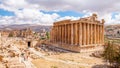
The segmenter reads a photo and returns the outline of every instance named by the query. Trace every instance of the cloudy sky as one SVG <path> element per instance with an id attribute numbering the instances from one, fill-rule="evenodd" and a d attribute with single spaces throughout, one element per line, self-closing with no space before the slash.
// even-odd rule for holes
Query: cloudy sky
<path id="1" fill-rule="evenodd" d="M 48 25 L 52 25 L 53 22 L 56 21 L 67 19 L 71 19 L 74 20 L 78 19 L 82 17 L 90 16 L 93 13 L 97 13 L 100 19 L 104 18 L 106 22 L 105 24 L 120 24 L 120 0 L 0 0 L 0 25 L 3 24 L 33 24 Z"/>

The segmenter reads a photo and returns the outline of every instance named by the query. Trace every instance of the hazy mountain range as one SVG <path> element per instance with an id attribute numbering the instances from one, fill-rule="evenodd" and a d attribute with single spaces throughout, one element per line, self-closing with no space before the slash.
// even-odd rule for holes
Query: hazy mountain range
<path id="1" fill-rule="evenodd" d="M 13 25 L 0 25 L 0 30 L 19 30 L 23 29 L 30 28 L 34 31 L 38 32 L 42 30 L 43 29 L 47 30 L 45 31 L 50 31 L 51 27 L 51 26 L 40 25 L 36 25 L 26 24 L 22 24 L 18 25 L 17 23 L 17 25 L 15 24 Z"/>
<path id="2" fill-rule="evenodd" d="M 17 30 L 15 29 L 19 30 L 27 28 L 30 28 L 34 31 L 38 32 L 42 30 L 43 29 L 47 30 L 45 31 L 50 31 L 50 30 L 52 26 L 42 25 L 38 25 L 26 24 L 22 24 L 18 25 L 17 23 L 17 25 L 15 24 L 13 25 L 0 25 L 0 30 Z M 112 29 L 112 30 L 116 30 L 120 29 L 120 24 L 116 24 L 118 25 L 109 25 L 105 26 L 105 30 Z"/>

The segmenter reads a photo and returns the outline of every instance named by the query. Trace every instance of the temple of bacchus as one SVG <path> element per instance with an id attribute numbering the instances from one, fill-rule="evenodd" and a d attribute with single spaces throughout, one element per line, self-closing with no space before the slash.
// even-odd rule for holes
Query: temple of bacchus
<path id="1" fill-rule="evenodd" d="M 101 21 L 97 20 L 97 16 L 98 15 L 94 14 L 93 15 L 89 17 L 81 18 L 78 20 L 66 20 L 55 22 L 54 23 L 50 33 L 50 43 L 52 43 L 52 45 L 56 45 L 55 46 L 70 50 L 79 51 L 81 49 L 94 47 L 99 45 L 103 45 L 104 43 L 104 22 L 105 22 L 103 18 Z"/>

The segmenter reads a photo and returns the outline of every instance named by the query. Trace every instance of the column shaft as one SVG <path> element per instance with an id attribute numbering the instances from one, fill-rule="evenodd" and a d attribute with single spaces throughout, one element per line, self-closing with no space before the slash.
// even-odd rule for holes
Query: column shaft
<path id="1" fill-rule="evenodd" d="M 82 22 L 79 22 L 79 44 L 81 47 L 82 43 Z"/>
<path id="2" fill-rule="evenodd" d="M 73 45 L 73 35 L 74 37 L 73 30 L 73 24 L 71 24 L 71 45 Z"/>
<path id="3" fill-rule="evenodd" d="M 104 23 L 103 25 L 102 30 L 103 34 L 102 32 L 103 36 L 102 38 L 103 38 L 102 40 L 103 40 L 102 43 L 103 41 L 103 45 L 104 43 Z"/>
<path id="4" fill-rule="evenodd" d="M 94 30 L 95 36 L 94 34 L 95 38 L 95 45 L 96 43 L 96 23 L 94 26 Z"/>
<path id="5" fill-rule="evenodd" d="M 88 28 L 89 24 L 87 22 L 86 24 L 86 45 L 90 44 L 89 43 L 89 26 Z"/>
<path id="6" fill-rule="evenodd" d="M 75 45 L 78 45 L 78 30 L 77 23 L 75 23 L 75 31 L 74 29 L 75 33 Z"/>
<path id="7" fill-rule="evenodd" d="M 92 24 L 90 24 L 90 44 L 92 44 Z"/>

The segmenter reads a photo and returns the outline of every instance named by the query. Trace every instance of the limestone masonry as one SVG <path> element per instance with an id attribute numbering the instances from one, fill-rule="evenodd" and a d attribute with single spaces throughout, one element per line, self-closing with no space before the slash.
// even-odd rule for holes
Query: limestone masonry
<path id="1" fill-rule="evenodd" d="M 78 19 L 80 20 L 76 20 L 70 21 L 72 20 L 66 20 L 55 22 L 54 23 L 50 33 L 50 44 L 51 42 L 53 46 L 55 43 L 55 46 L 63 48 L 70 50 L 72 50 L 81 49 L 87 47 L 85 48 L 93 47 L 99 45 L 103 45 L 104 43 L 104 22 L 105 22 L 103 18 L 101 21 L 97 20 L 97 16 L 98 15 L 94 14 L 92 16 L 84 18 Z"/>

